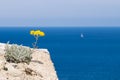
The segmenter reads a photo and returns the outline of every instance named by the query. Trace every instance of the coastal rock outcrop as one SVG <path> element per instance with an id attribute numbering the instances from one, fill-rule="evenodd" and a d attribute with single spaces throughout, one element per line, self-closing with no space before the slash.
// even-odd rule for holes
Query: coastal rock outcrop
<path id="1" fill-rule="evenodd" d="M 51 60 L 50 55 L 47 49 L 33 49 L 32 59 L 30 63 L 31 64 L 21 63 L 10 63 L 6 61 L 4 56 L 5 52 L 4 50 L 5 48 L 5 44 L 1 43 L 0 44 L 0 80 L 58 80 L 58 78 L 53 64 Z"/>

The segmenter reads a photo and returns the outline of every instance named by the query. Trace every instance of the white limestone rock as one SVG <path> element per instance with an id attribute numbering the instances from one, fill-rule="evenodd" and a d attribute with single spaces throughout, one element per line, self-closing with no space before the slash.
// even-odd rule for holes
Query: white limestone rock
<path id="1" fill-rule="evenodd" d="M 31 60 L 30 64 L 22 63 L 17 63 L 19 64 L 14 63 L 10 63 L 5 60 L 4 55 L 5 44 L 1 43 L 0 44 L 0 80 L 58 80 L 58 78 L 53 64 L 50 57 L 49 51 L 46 49 L 32 49 L 33 51 L 32 58 L 32 62 Z"/>

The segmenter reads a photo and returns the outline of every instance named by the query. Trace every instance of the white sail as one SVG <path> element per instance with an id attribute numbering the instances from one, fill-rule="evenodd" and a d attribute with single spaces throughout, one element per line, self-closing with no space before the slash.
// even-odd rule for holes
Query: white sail
<path id="1" fill-rule="evenodd" d="M 84 36 L 81 32 L 81 38 L 85 37 Z"/>

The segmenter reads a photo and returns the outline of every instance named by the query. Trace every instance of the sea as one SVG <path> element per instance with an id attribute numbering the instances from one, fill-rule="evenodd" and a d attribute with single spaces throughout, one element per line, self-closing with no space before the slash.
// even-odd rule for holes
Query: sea
<path id="1" fill-rule="evenodd" d="M 40 37 L 38 43 L 39 48 L 45 48 L 49 50 L 51 58 L 54 64 L 59 80 L 120 80 L 120 27 L 19 27 L 15 26 L 17 27 L 0 27 L 0 42 L 3 43 L 7 43 L 9 40 L 12 45 L 13 43 L 15 44 L 27 46 L 32 47 L 32 44 L 35 40 L 33 36 L 29 34 L 30 30 L 35 30 L 40 29 L 40 30 L 45 32 L 45 36 L 44 37 Z M 82 38 L 81 36 L 82 33 Z"/>

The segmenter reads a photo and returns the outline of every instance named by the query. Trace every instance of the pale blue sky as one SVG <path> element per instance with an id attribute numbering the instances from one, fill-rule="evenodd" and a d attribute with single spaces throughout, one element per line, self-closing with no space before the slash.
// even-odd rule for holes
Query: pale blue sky
<path id="1" fill-rule="evenodd" d="M 0 0 L 0 26 L 120 26 L 120 0 Z"/>

